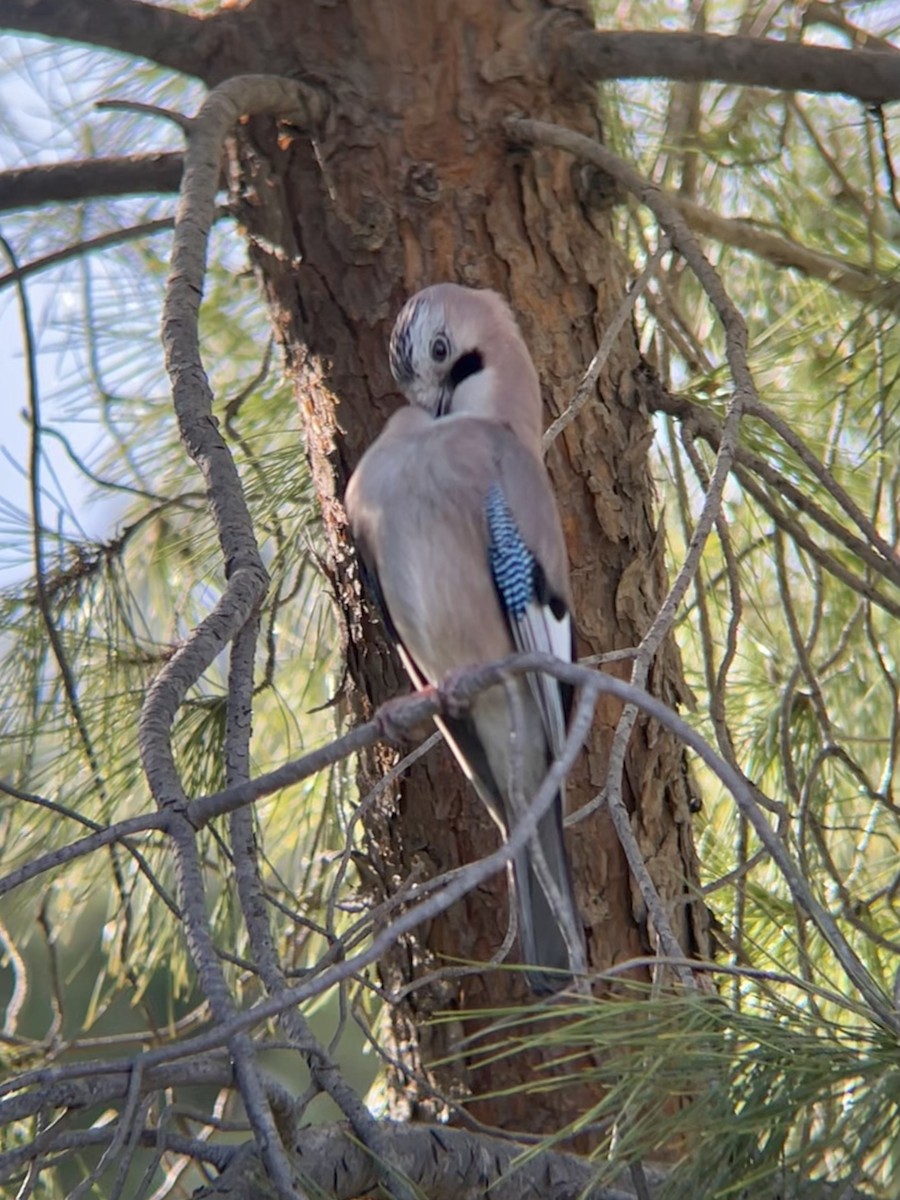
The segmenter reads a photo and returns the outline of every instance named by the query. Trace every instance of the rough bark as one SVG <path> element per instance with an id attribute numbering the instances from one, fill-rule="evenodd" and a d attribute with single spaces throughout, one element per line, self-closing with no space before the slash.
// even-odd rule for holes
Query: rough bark
<path id="1" fill-rule="evenodd" d="M 526 1162 L 517 1161 L 525 1148 L 513 1142 L 441 1126 L 384 1123 L 383 1132 L 405 1174 L 429 1200 L 476 1200 L 487 1195 L 497 1200 L 638 1200 L 624 1180 L 607 1186 L 597 1183 L 595 1167 L 575 1155 L 545 1151 L 535 1154 Z M 299 1134 L 292 1149 L 296 1171 L 311 1195 L 328 1195 L 341 1200 L 375 1195 L 378 1182 L 372 1159 L 342 1126 L 322 1125 L 308 1128 Z M 194 1200 L 209 1200 L 226 1195 L 232 1200 L 268 1200 L 272 1193 L 256 1156 L 240 1157 L 216 1185 L 197 1194 Z M 650 1178 L 654 1184 L 661 1182 L 654 1172 Z"/>
<path id="2" fill-rule="evenodd" d="M 362 595 L 340 501 L 348 474 L 398 402 L 384 353 L 392 320 L 406 295 L 441 278 L 499 288 L 517 311 L 543 381 L 548 419 L 563 409 L 624 286 L 613 255 L 604 181 L 558 153 L 512 151 L 502 133 L 502 119 L 517 111 L 600 135 L 592 89 L 539 73 L 537 48 L 546 31 L 547 9 L 538 4 L 462 0 L 425 6 L 358 0 L 332 8 L 270 4 L 267 40 L 314 66 L 334 100 L 334 113 L 314 152 L 303 139 L 276 134 L 268 122 L 251 122 L 239 144 L 244 218 L 298 395 L 346 627 L 350 708 L 359 714 L 407 686 Z M 632 338 L 624 335 L 601 380 L 598 401 L 567 430 L 548 456 L 569 541 L 580 651 L 594 653 L 637 644 L 664 592 L 662 549 L 647 458 L 652 433 L 638 383 L 639 357 Z M 414 992 L 393 1014 L 393 1035 L 412 1071 L 396 1083 L 397 1110 L 422 1116 L 435 1110 L 422 1079 L 447 1094 L 498 1092 L 535 1074 L 541 1055 L 522 1055 L 484 1069 L 464 1060 L 433 1069 L 478 1023 L 464 1012 L 525 998 L 515 974 L 491 970 Z M 430 876 L 481 854 L 497 835 L 447 753 L 437 753 L 413 772 L 370 820 L 370 887 L 389 893 L 412 874 Z M 696 872 L 682 755 L 672 740 L 644 722 L 637 730 L 625 780 L 638 838 L 686 951 L 704 934 L 688 893 Z M 594 967 L 602 967 L 651 948 L 651 938 L 611 825 L 601 810 L 579 827 L 570 849 Z M 499 879 L 399 946 L 381 968 L 391 988 L 447 963 L 488 960 L 506 931 L 505 879 Z M 480 1119 L 511 1129 L 555 1130 L 586 1101 L 571 1090 L 558 1094 L 483 1100 L 470 1106 Z M 606 752 L 619 707 L 610 702 L 601 709 L 592 744 L 570 788 L 570 808 L 586 803 L 603 787 Z M 667 701 L 684 697 L 677 657 L 669 648 L 657 663 L 652 686 Z M 360 791 L 374 783 L 385 764 L 375 756 L 360 764 Z M 436 1011 L 458 1011 L 459 1022 L 427 1024 Z"/>
<path id="3" fill-rule="evenodd" d="M 801 42 L 758 37 L 724 36 L 699 31 L 589 30 L 580 19 L 559 24 L 564 36 L 553 40 L 555 58 L 564 74 L 580 73 L 585 79 L 652 78 L 699 82 L 712 81 L 780 90 L 843 93 L 877 106 L 900 98 L 900 62 L 889 42 L 874 38 L 834 13 L 833 5 L 810 3 L 803 13 L 803 29 L 824 22 L 850 35 L 858 48 L 851 51 Z M 55 0 L 1 0 L 0 28 L 104 47 L 146 59 L 213 84 L 235 74 L 278 69 L 283 74 L 290 44 L 268 36 L 282 25 L 278 15 L 284 0 L 245 0 L 243 4 L 223 3 L 220 9 L 202 17 L 141 0 L 105 0 L 90 4 L 62 4 Z M 431 10 L 423 7 L 421 16 L 431 30 L 454 17 L 454 9 Z M 578 9 L 577 0 L 570 5 L 552 2 L 541 11 Z M 330 7 L 332 0 L 319 0 L 310 6 L 313 19 L 318 8 Z M 305 55 L 305 66 L 315 74 L 316 57 Z"/>

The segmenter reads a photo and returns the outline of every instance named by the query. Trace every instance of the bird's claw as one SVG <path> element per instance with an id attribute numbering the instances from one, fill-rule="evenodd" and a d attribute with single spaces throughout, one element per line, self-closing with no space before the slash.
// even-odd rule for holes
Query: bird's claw
<path id="1" fill-rule="evenodd" d="M 373 719 L 381 739 L 387 742 L 400 750 L 414 740 L 414 730 L 423 724 L 424 719 L 411 711 L 410 696 L 389 698 L 381 704 L 375 714 Z M 429 687 L 419 691 L 416 695 L 423 696 L 434 692 L 435 688 Z"/>
<path id="2" fill-rule="evenodd" d="M 441 706 L 441 711 L 452 718 L 460 718 L 467 713 L 471 705 L 471 697 L 467 694 L 466 685 L 472 668 L 459 668 L 450 671 L 442 680 L 438 686 L 437 693 Z"/>

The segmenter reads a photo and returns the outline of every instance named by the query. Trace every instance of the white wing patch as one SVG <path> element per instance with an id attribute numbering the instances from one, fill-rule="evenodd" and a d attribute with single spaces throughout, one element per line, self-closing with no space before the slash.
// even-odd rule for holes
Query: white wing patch
<path id="1" fill-rule="evenodd" d="M 568 613 L 557 619 L 549 606 L 531 600 L 521 618 L 511 621 L 512 638 L 519 650 L 548 653 L 567 662 L 571 660 L 571 623 Z M 527 678 L 541 715 L 553 757 L 557 757 L 562 751 L 566 734 L 566 724 L 559 681 L 554 677 L 541 673 L 531 672 Z"/>

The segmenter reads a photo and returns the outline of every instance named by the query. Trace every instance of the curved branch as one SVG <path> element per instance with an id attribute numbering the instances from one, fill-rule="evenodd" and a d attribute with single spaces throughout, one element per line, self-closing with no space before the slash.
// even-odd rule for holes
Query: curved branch
<path id="1" fill-rule="evenodd" d="M 560 37 L 558 27 L 547 48 L 554 66 L 563 75 L 577 74 L 586 81 L 632 78 L 659 78 L 685 82 L 716 82 L 777 90 L 845 94 L 871 105 L 900 99 L 900 55 L 878 51 L 840 49 L 761 38 L 680 32 L 618 31 L 582 32 L 570 28 Z"/>
<path id="2" fill-rule="evenodd" d="M 139 719 L 138 744 L 143 769 L 158 808 L 169 814 L 168 834 L 173 841 L 187 945 L 215 1021 L 233 1024 L 236 1006 L 216 953 L 206 916 L 205 882 L 193 827 L 184 815 L 185 797 L 172 746 L 172 723 L 186 693 L 229 642 L 240 641 L 238 674 L 242 695 L 230 694 L 228 726 L 229 777 L 244 774 L 257 612 L 268 584 L 237 468 L 212 414 L 212 393 L 200 354 L 198 321 L 224 139 L 244 113 L 287 115 L 308 128 L 322 116 L 320 97 L 309 88 L 275 76 L 255 75 L 232 77 L 211 92 L 190 129 L 162 321 L 162 339 L 181 441 L 204 477 L 224 563 L 227 586 L 212 612 L 196 627 L 156 677 L 147 694 Z M 246 1032 L 238 1029 L 227 1040 L 243 1104 L 277 1196 L 288 1200 L 304 1195 L 294 1183 L 262 1082 L 255 1048 Z"/>
<path id="3" fill-rule="evenodd" d="M 139 726 L 139 745 L 143 766 L 155 800 L 161 805 L 183 803 L 184 799 L 170 743 L 170 730 L 177 710 L 187 692 L 242 627 L 262 599 L 268 583 L 237 469 L 212 415 L 212 394 L 199 351 L 198 320 L 204 281 L 209 233 L 214 221 L 222 142 L 243 114 L 275 113 L 293 118 L 304 127 L 316 123 L 322 116 L 320 96 L 300 83 L 272 76 L 237 76 L 213 91 L 205 102 L 190 136 L 175 230 L 170 272 L 163 312 L 162 335 L 167 371 L 172 382 L 174 406 L 183 445 L 203 473 L 223 556 L 228 587 L 213 611 L 189 636 L 153 682 L 144 705 Z"/>

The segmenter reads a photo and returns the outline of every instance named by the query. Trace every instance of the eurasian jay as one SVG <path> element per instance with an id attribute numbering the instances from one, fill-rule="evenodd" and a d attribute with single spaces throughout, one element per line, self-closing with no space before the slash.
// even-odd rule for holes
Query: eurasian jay
<path id="1" fill-rule="evenodd" d="M 390 368 L 410 403 L 396 412 L 361 460 L 346 489 L 346 509 L 366 577 L 415 687 L 436 684 L 459 668 L 503 658 L 516 651 L 541 650 L 571 662 L 573 650 L 567 558 L 558 511 L 541 455 L 541 396 L 536 372 L 510 309 L 497 293 L 442 283 L 423 290 L 407 302 L 396 321 L 390 343 Z M 564 740 L 572 693 L 551 677 L 537 673 L 482 692 L 465 715 L 438 721 L 460 765 L 505 835 L 534 795 Z M 563 837 L 561 795 L 557 797 L 527 849 L 513 860 L 521 953 L 532 991 L 546 994 L 568 984 L 573 970 L 583 969 L 583 930 L 576 906 Z"/>

